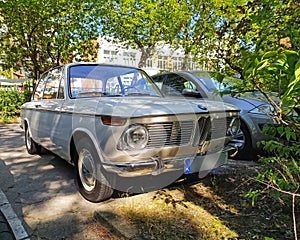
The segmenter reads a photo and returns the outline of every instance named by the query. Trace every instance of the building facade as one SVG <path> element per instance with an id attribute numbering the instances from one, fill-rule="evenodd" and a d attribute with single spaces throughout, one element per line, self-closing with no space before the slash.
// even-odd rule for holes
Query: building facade
<path id="1" fill-rule="evenodd" d="M 97 61 L 103 63 L 119 64 L 128 66 L 132 66 L 137 67 L 141 57 L 141 53 L 139 50 L 128 47 L 124 47 L 121 43 L 117 43 L 116 41 L 109 41 L 103 38 L 98 39 L 99 44 L 99 48 L 98 52 Z M 182 70 L 184 60 L 184 56 L 183 52 L 178 49 L 172 48 L 164 44 L 158 44 L 156 48 L 155 53 L 151 58 L 147 59 L 144 69 L 148 74 L 152 75 L 158 73 L 162 71 L 171 71 Z M 187 64 L 187 70 L 203 69 L 197 65 L 198 64 L 191 59 L 193 58 L 189 58 Z"/>

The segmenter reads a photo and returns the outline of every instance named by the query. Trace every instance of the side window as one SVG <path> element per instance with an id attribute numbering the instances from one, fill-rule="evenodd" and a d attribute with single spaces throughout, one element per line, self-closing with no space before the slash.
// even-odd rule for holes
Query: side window
<path id="1" fill-rule="evenodd" d="M 43 74 L 40 78 L 40 80 L 39 80 L 35 89 L 34 95 L 33 96 L 34 100 L 41 100 L 43 97 L 43 92 L 45 88 L 45 85 L 48 73 Z"/>
<path id="2" fill-rule="evenodd" d="M 108 79 L 106 82 L 106 91 L 105 91 L 107 95 L 109 95 L 120 94 L 121 90 L 120 81 L 117 77 L 115 77 Z"/>
<path id="3" fill-rule="evenodd" d="M 64 87 L 65 89 L 64 83 L 64 79 L 62 76 L 60 83 L 58 95 L 58 97 L 56 98 L 60 99 L 64 99 Z"/>
<path id="4" fill-rule="evenodd" d="M 157 76 L 153 77 L 153 79 L 155 83 L 161 91 L 163 83 L 164 75 L 161 76 Z"/>
<path id="5" fill-rule="evenodd" d="M 189 81 L 185 81 L 184 83 L 184 87 L 187 89 L 197 90 L 196 86 L 193 82 Z"/>
<path id="6" fill-rule="evenodd" d="M 55 68 L 49 72 L 45 88 L 43 96 L 43 99 L 56 99 L 58 96 L 58 91 L 60 86 L 61 74 L 61 68 Z"/>
<path id="7" fill-rule="evenodd" d="M 182 92 L 185 87 L 186 89 L 185 84 L 186 80 L 180 76 L 176 74 L 169 74 L 167 78 L 165 80 L 162 88 L 163 92 L 167 95 L 178 95 L 178 96 L 182 95 Z"/>
<path id="8" fill-rule="evenodd" d="M 60 70 L 59 74 L 60 82 L 58 94 L 57 98 L 60 99 L 64 99 L 65 95 L 64 97 L 64 88 L 65 90 L 64 81 L 64 77 L 63 72 L 64 68 L 62 67 L 58 68 L 59 72 Z"/>

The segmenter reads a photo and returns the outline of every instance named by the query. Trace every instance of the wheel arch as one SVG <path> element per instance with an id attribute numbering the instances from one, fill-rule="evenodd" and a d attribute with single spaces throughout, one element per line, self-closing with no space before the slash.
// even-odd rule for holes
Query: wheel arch
<path id="1" fill-rule="evenodd" d="M 27 118 L 25 118 L 21 123 L 21 125 L 24 130 L 29 127 L 29 122 Z M 30 128 L 29 129 L 30 131 Z"/>
<path id="2" fill-rule="evenodd" d="M 85 129 L 78 129 L 74 131 L 70 140 L 69 151 L 70 158 L 70 162 L 73 164 L 75 164 L 74 160 L 76 159 L 77 155 L 76 144 L 80 139 L 85 138 L 91 142 L 97 152 L 101 162 L 103 162 L 102 152 L 100 148 L 99 147 L 98 141 L 94 135 L 89 131 Z"/>
<path id="3" fill-rule="evenodd" d="M 35 138 L 34 140 L 32 133 L 29 121 L 26 117 L 22 122 L 21 124 L 23 128 L 23 129 L 25 132 L 27 128 L 28 129 L 32 139 L 35 141 L 37 140 Z"/>

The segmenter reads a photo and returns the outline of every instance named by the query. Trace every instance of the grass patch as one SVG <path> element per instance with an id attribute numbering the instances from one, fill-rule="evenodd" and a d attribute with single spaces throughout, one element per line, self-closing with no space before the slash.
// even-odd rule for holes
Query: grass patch
<path id="1" fill-rule="evenodd" d="M 200 206 L 197 206 L 195 203 L 182 200 L 174 200 L 174 195 L 179 195 L 171 191 L 164 190 L 157 193 L 152 203 L 146 206 L 144 205 L 142 210 L 137 213 L 129 209 L 127 212 L 131 219 L 138 223 L 142 235 L 147 234 L 152 239 L 197 239 L 201 238 L 208 239 L 213 239 L 232 238 L 237 237 L 237 234 L 229 229 L 216 217 L 212 215 Z"/>
<path id="2" fill-rule="evenodd" d="M 126 217 L 128 221 L 136 225 L 140 236 L 144 239 L 204 239 L 233 239 L 238 237 L 238 234 L 227 227 L 218 217 L 213 215 L 203 208 L 191 201 L 186 201 L 185 196 L 186 192 L 184 190 L 174 189 L 172 190 L 164 189 L 156 192 L 151 196 L 141 199 L 141 202 L 135 201 L 131 203 L 130 202 L 120 207 L 117 215 L 122 215 L 122 218 Z"/>
<path id="3" fill-rule="evenodd" d="M 191 239 L 278 239 L 293 239 L 293 228 L 290 209 L 281 204 L 279 200 L 265 196 L 257 200 L 253 207 L 251 199 L 246 197 L 250 189 L 256 189 L 261 186 L 253 179 L 256 175 L 256 166 L 252 167 L 247 164 L 241 167 L 232 169 L 228 172 L 220 174 L 212 174 L 204 179 L 185 179 L 184 181 L 178 182 L 167 188 L 149 193 L 118 199 L 116 204 L 111 209 L 107 210 L 115 215 L 119 222 L 123 224 L 130 225 L 137 230 L 137 239 L 168 239 L 172 240 Z"/>

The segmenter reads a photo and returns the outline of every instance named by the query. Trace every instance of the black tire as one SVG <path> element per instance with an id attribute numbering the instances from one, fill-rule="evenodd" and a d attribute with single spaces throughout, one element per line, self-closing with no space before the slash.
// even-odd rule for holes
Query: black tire
<path id="1" fill-rule="evenodd" d="M 25 129 L 25 145 L 28 153 L 31 154 L 39 154 L 41 150 L 41 146 L 38 144 L 33 140 L 28 126 L 26 126 Z"/>
<path id="2" fill-rule="evenodd" d="M 80 194 L 87 200 L 91 202 L 100 202 L 104 200 L 109 198 L 113 194 L 113 190 L 110 185 L 103 173 L 103 168 L 102 168 L 100 159 L 96 150 L 92 142 L 88 138 L 83 138 L 76 143 L 76 147 L 77 151 L 75 155 L 75 178 Z"/>
<path id="3" fill-rule="evenodd" d="M 241 160 L 256 161 L 257 159 L 257 153 L 254 148 L 253 150 L 252 143 L 252 139 L 249 131 L 248 128 L 245 123 L 241 122 L 240 131 L 240 132 L 235 138 L 240 141 L 244 143 L 242 145 L 238 150 L 238 151 L 232 159 Z"/>

